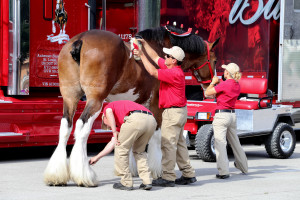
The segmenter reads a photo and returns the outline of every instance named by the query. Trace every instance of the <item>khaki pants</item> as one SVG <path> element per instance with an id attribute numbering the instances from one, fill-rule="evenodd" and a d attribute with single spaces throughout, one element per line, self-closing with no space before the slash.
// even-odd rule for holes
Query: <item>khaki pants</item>
<path id="1" fill-rule="evenodd" d="M 118 138 L 120 145 L 115 147 L 115 157 L 114 155 L 116 173 L 121 177 L 121 184 L 127 187 L 132 187 L 133 183 L 132 176 L 129 169 L 129 152 L 131 148 L 137 164 L 138 173 L 144 184 L 152 184 L 152 179 L 150 171 L 148 166 L 147 157 L 145 150 L 148 143 L 156 128 L 157 124 L 155 118 L 151 115 L 140 113 L 134 113 L 129 116 L 125 118 L 126 122 L 122 124 Z"/>
<path id="2" fill-rule="evenodd" d="M 177 164 L 184 177 L 195 177 L 195 171 L 190 164 L 188 150 L 186 145 L 186 141 L 183 135 L 184 126 L 187 120 L 187 107 L 181 108 L 169 108 L 164 110 L 162 116 L 162 128 L 161 126 L 162 136 L 161 146 L 162 152 L 162 178 L 166 180 L 173 181 L 176 179 L 175 168 L 175 164 Z"/>
<path id="3" fill-rule="evenodd" d="M 213 125 L 214 134 L 215 142 L 215 146 L 217 165 L 218 170 L 220 175 L 225 175 L 229 174 L 229 163 L 226 146 L 227 146 L 227 139 L 231 146 L 235 159 L 236 167 L 244 173 L 248 173 L 248 167 L 247 158 L 242 148 L 238 137 L 236 133 L 237 132 L 236 127 L 236 117 L 235 113 L 216 113 L 214 118 Z"/>

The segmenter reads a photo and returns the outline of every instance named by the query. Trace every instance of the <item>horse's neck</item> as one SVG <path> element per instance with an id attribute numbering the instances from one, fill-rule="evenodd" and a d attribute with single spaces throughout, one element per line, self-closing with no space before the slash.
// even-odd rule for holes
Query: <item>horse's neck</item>
<path id="1" fill-rule="evenodd" d="M 109 96 L 107 98 L 108 101 L 112 101 L 123 100 L 125 99 L 133 101 L 144 104 L 147 104 L 148 99 L 150 99 L 150 91 L 152 90 L 151 81 L 149 83 L 149 75 L 145 73 L 145 70 L 133 59 L 133 55 L 132 54 L 130 58 L 130 47 L 129 45 L 125 43 L 126 47 L 127 57 L 127 64 L 124 66 L 120 66 L 120 70 L 124 71 L 123 72 L 120 78 L 111 91 Z"/>
<path id="2" fill-rule="evenodd" d="M 147 107 L 153 112 L 156 119 L 160 128 L 161 121 L 161 111 L 158 107 L 158 102 L 159 94 L 158 96 L 159 81 L 155 78 L 150 76 L 148 72 L 145 69 L 141 61 L 135 61 L 133 57 L 129 58 L 130 54 L 130 46 L 125 43 L 127 50 L 126 48 L 128 58 L 127 65 L 123 66 L 120 66 L 120 70 L 124 70 L 120 78 L 111 91 L 109 95 L 106 100 L 112 102 L 110 101 L 125 100 L 129 100 L 134 101 Z"/>

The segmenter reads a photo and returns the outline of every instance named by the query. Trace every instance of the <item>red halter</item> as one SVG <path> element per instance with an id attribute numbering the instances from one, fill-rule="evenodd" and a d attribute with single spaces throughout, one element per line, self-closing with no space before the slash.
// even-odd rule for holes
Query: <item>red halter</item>
<path id="1" fill-rule="evenodd" d="M 210 63 L 209 45 L 207 41 L 205 41 L 205 42 L 207 46 L 207 61 L 203 64 L 200 66 L 196 68 L 191 69 L 193 75 L 197 80 L 197 82 L 202 83 L 200 84 L 211 83 L 211 79 L 213 78 L 214 74 Z M 198 71 L 196 70 L 200 69 L 206 65 L 206 64 L 208 65 L 210 72 L 211 78 L 210 80 L 205 81 L 201 81 L 201 78 Z"/>

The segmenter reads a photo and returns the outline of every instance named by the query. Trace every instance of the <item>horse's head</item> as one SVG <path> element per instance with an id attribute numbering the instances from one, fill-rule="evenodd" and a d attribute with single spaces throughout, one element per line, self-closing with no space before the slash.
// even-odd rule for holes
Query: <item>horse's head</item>
<path id="1" fill-rule="evenodd" d="M 162 51 L 162 47 L 165 47 L 169 48 L 173 46 L 178 46 L 182 48 L 185 53 L 185 57 L 183 61 L 181 66 L 183 70 L 191 70 L 193 75 L 197 80 L 198 82 L 202 84 L 205 89 L 208 86 L 212 78 L 215 74 L 215 70 L 217 58 L 213 50 L 219 41 L 219 39 L 212 43 L 204 41 L 201 37 L 196 34 L 192 33 L 190 28 L 187 32 L 180 29 L 169 26 L 165 26 L 154 29 L 149 29 L 142 31 L 136 34 L 147 40 L 150 44 L 157 52 L 161 57 L 164 57 L 164 53 Z"/>
<path id="2" fill-rule="evenodd" d="M 193 76 L 196 78 L 197 82 L 201 83 L 204 88 L 208 87 L 208 86 L 211 82 L 211 80 L 216 73 L 216 66 L 217 58 L 213 50 L 218 43 L 219 41 L 219 37 L 217 40 L 211 43 L 206 41 L 203 41 L 204 45 L 205 45 L 205 49 L 204 53 L 196 54 L 190 53 L 186 53 L 186 57 L 181 67 L 185 70 L 189 70 L 191 71 Z"/>

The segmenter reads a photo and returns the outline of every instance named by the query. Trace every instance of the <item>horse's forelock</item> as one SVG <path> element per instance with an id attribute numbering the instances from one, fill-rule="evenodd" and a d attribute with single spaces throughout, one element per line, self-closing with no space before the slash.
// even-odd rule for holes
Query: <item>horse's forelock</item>
<path id="1" fill-rule="evenodd" d="M 159 28 L 147 29 L 136 34 L 144 38 L 145 40 L 150 41 L 154 41 L 159 45 L 163 47 L 165 46 L 165 42 L 164 40 L 166 35 L 168 35 L 172 46 L 178 46 L 182 48 L 186 53 L 201 55 L 205 53 L 205 46 L 202 38 L 199 36 L 192 33 L 189 36 L 181 37 L 173 35 L 168 31 L 167 31 L 165 27 L 157 27 Z M 175 32 L 181 34 L 185 32 L 184 30 L 176 28 L 177 27 L 167 26 L 167 29 L 171 31 L 171 32 Z"/>

